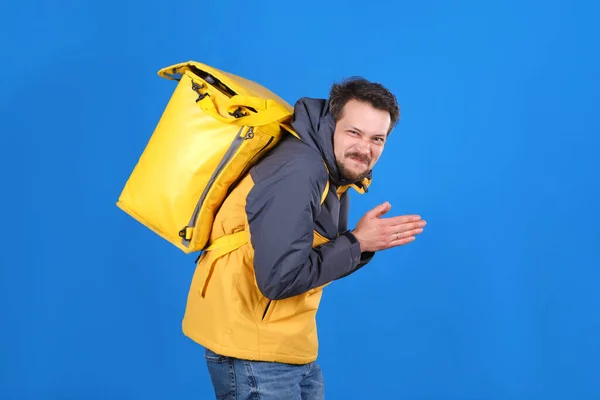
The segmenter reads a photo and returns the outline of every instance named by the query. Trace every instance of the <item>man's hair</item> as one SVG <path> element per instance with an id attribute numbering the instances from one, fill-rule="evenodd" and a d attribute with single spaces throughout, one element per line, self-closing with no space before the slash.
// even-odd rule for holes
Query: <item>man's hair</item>
<path id="1" fill-rule="evenodd" d="M 339 83 L 334 83 L 331 88 L 330 93 L 330 111 L 336 122 L 340 119 L 344 107 L 349 100 L 353 99 L 370 104 L 373 107 L 380 110 L 386 111 L 390 114 L 391 120 L 390 128 L 388 134 L 392 131 L 398 120 L 400 115 L 400 110 L 395 96 L 389 90 L 379 83 L 371 82 L 362 77 L 352 77 L 346 79 Z"/>

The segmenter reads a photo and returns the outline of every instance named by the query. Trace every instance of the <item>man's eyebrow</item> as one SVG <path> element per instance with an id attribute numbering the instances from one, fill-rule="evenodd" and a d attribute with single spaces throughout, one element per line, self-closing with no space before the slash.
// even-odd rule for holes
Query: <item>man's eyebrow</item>
<path id="1" fill-rule="evenodd" d="M 356 131 L 364 134 L 364 132 L 360 129 L 355 126 L 351 125 L 347 125 L 346 128 L 347 129 L 355 130 Z M 371 136 L 374 137 L 380 137 L 384 138 L 388 136 L 387 135 L 386 133 L 378 133 L 380 134 L 375 134 Z"/>
<path id="2" fill-rule="evenodd" d="M 352 125 L 348 125 L 347 124 L 346 129 L 349 129 L 354 130 L 358 132 L 363 133 L 362 130 Z"/>

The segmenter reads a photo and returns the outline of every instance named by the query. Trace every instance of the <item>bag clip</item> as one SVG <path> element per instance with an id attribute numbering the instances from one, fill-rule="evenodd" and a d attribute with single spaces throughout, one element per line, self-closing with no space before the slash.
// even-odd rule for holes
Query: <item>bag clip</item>
<path id="1" fill-rule="evenodd" d="M 230 115 L 236 118 L 240 118 L 245 116 L 248 114 L 243 113 L 243 112 L 241 108 L 242 107 L 238 107 L 234 112 L 230 113 Z"/>
<path id="2" fill-rule="evenodd" d="M 208 92 L 202 93 L 198 90 L 204 88 L 205 86 L 204 84 L 200 84 L 193 82 L 192 86 L 192 90 L 194 90 L 197 94 L 198 92 L 198 97 L 196 100 L 196 102 L 198 102 L 205 98 L 205 97 L 210 95 Z"/>

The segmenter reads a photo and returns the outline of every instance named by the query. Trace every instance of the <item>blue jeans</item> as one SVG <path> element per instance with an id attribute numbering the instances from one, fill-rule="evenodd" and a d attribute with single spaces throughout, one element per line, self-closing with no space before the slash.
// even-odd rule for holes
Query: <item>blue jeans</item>
<path id="1" fill-rule="evenodd" d="M 222 356 L 206 348 L 205 357 L 215 393 L 217 399 L 222 400 L 324 400 L 324 386 L 322 373 L 320 368 L 316 362 L 300 365 L 245 360 Z"/>

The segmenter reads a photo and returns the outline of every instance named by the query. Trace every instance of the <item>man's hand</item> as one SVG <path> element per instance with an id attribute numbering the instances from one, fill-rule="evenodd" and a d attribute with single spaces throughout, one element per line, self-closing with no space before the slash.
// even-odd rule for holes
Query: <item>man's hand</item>
<path id="1" fill-rule="evenodd" d="M 421 233 L 426 223 L 419 215 L 408 215 L 386 218 L 381 217 L 391 209 L 390 203 L 386 202 L 369 211 L 359 220 L 353 233 L 360 243 L 361 247 L 361 252 L 371 252 L 383 250 L 402 245 L 412 242 L 417 234 Z"/>

